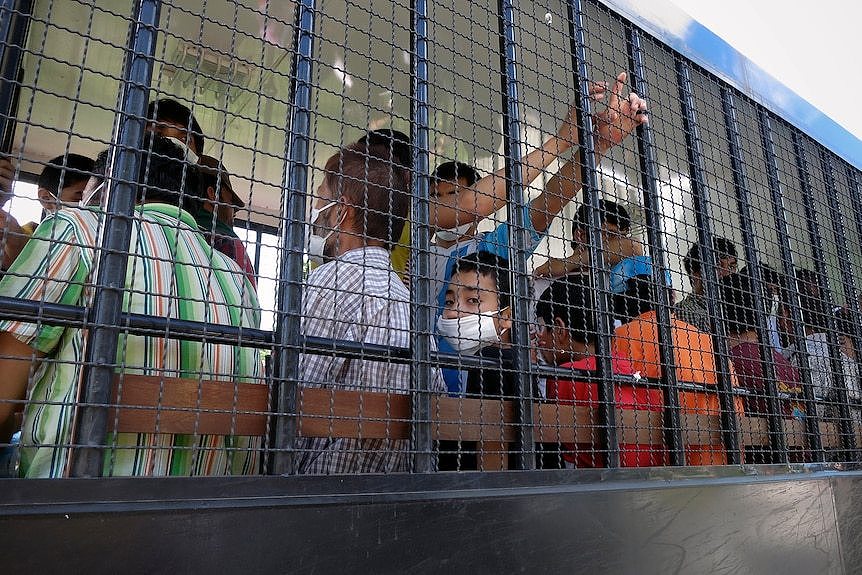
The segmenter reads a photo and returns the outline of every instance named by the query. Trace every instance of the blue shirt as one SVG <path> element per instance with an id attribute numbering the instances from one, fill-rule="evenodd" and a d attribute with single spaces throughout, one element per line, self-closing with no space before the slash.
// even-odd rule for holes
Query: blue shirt
<path id="1" fill-rule="evenodd" d="M 652 261 L 649 256 L 634 256 L 623 259 L 610 269 L 610 292 L 620 294 L 625 293 L 627 287 L 626 283 L 628 279 L 638 276 L 652 276 L 653 270 Z M 665 280 L 667 287 L 672 287 L 670 271 L 665 270 Z"/>

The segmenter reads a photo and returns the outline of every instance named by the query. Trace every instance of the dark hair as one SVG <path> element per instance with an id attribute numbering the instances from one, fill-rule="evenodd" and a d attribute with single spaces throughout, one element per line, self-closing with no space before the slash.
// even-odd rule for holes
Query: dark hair
<path id="1" fill-rule="evenodd" d="M 46 189 L 59 198 L 62 188 L 88 181 L 94 169 L 94 162 L 91 158 L 76 154 L 71 153 L 56 157 L 50 160 L 41 173 L 38 179 L 37 187 Z"/>
<path id="2" fill-rule="evenodd" d="M 596 344 L 598 337 L 595 318 L 594 292 L 591 287 L 589 279 L 584 277 L 571 276 L 553 282 L 542 294 L 536 306 L 536 315 L 544 321 L 546 325 L 552 325 L 558 317 L 563 323 L 570 333 L 571 338 L 576 341 L 591 344 Z"/>
<path id="3" fill-rule="evenodd" d="M 683 259 L 683 266 L 687 274 L 690 275 L 701 273 L 702 269 L 702 263 L 700 253 L 700 247 L 699 243 L 695 242 L 691 246 L 687 254 Z M 730 240 L 726 238 L 717 236 L 713 238 L 713 251 L 717 261 L 729 257 L 738 258 L 737 251 L 735 244 Z"/>
<path id="4" fill-rule="evenodd" d="M 402 132 L 388 128 L 369 131 L 357 141 L 357 144 L 363 147 L 382 147 L 388 150 L 383 159 L 395 162 L 401 166 L 410 169 L 413 165 L 412 150 L 410 138 Z"/>
<path id="5" fill-rule="evenodd" d="M 474 271 L 481 276 L 493 276 L 498 293 L 499 310 L 511 306 L 511 294 L 509 264 L 508 260 L 486 251 L 479 251 L 458 259 L 453 266 L 451 277 L 458 273 Z"/>
<path id="6" fill-rule="evenodd" d="M 797 267 L 795 271 L 796 277 L 796 285 L 799 296 L 800 309 L 803 323 L 809 327 L 820 330 L 826 330 L 828 326 L 828 315 L 830 311 L 824 298 L 818 274 L 814 271 Z"/>
<path id="7" fill-rule="evenodd" d="M 616 225 L 623 232 L 628 232 L 631 225 L 631 220 L 628 211 L 621 205 L 613 201 L 603 199 L 599 201 L 599 208 L 602 223 Z M 586 204 L 582 204 L 578 209 L 572 224 L 572 228 L 573 236 L 580 229 L 588 228 L 590 219 L 590 206 Z"/>
<path id="8" fill-rule="evenodd" d="M 406 170 L 391 162 L 389 158 L 389 149 L 365 143 L 358 142 L 340 150 L 326 161 L 324 181 L 335 199 L 343 198 L 347 204 L 361 211 L 356 221 L 361 228 L 357 232 L 368 238 L 382 241 L 389 249 L 401 235 L 409 207 L 409 182 Z"/>
<path id="9" fill-rule="evenodd" d="M 199 174 L 195 165 L 186 162 L 184 150 L 166 138 L 153 133 L 147 132 L 141 149 L 142 155 L 140 168 L 137 180 L 138 184 L 137 201 L 160 202 L 180 207 L 186 210 L 193 211 L 197 210 L 200 204 L 199 191 Z M 97 156 L 93 170 L 95 175 L 104 178 L 107 171 L 110 149 L 105 149 Z"/>
<path id="10" fill-rule="evenodd" d="M 625 323 L 629 320 L 649 311 L 652 311 L 655 307 L 655 295 L 651 276 L 641 275 L 629 277 L 626 281 L 626 290 L 622 293 L 615 293 L 612 298 L 614 315 Z"/>
<path id="11" fill-rule="evenodd" d="M 752 278 L 746 269 L 729 275 L 721 279 L 719 283 L 719 290 L 729 334 L 739 334 L 756 329 L 755 302 L 757 291 Z"/>
<path id="12" fill-rule="evenodd" d="M 461 178 L 466 179 L 468 186 L 472 186 L 480 179 L 477 171 L 471 166 L 462 162 L 452 161 L 448 161 L 437 166 L 432 175 L 432 179 L 439 181 L 456 182 Z"/>
<path id="13" fill-rule="evenodd" d="M 201 127 L 189 108 L 172 99 L 160 99 L 149 102 L 147 114 L 147 119 L 154 122 L 165 121 L 174 122 L 182 126 L 189 131 L 189 137 L 194 143 L 197 150 L 198 154 L 203 154 L 205 141 Z"/>

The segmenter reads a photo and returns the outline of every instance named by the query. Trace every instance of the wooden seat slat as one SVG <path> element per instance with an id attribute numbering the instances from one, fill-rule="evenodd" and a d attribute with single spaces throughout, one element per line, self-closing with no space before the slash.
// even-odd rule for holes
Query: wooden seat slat
<path id="1" fill-rule="evenodd" d="M 270 412 L 270 391 L 268 385 L 126 374 L 117 374 L 113 382 L 109 421 L 109 431 L 266 436 Z M 409 439 L 412 408 L 410 394 L 300 387 L 298 391 L 298 436 L 309 437 L 387 439 Z M 505 469 L 509 445 L 516 440 L 515 403 L 511 401 L 433 396 L 431 400 L 432 437 L 436 440 L 477 441 L 488 453 L 479 456 L 484 469 Z M 594 408 L 537 401 L 533 406 L 533 437 L 536 442 L 581 444 L 598 443 L 601 433 Z M 626 444 L 663 444 L 664 424 L 661 411 L 617 409 L 618 440 Z M 719 414 L 682 412 L 683 440 L 687 446 L 716 445 L 721 444 L 721 419 Z M 767 418 L 739 414 L 740 445 L 747 446 L 769 446 Z M 803 421 L 784 419 L 788 447 L 805 450 L 807 444 L 807 430 Z M 837 422 L 819 422 L 823 446 L 828 449 L 840 449 L 840 431 Z M 862 446 L 862 426 L 854 423 L 857 444 Z"/>

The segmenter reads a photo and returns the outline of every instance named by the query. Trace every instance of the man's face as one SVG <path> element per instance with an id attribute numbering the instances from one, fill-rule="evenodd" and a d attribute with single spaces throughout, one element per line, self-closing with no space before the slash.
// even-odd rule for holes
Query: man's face
<path id="1" fill-rule="evenodd" d="M 219 222 L 229 226 L 233 226 L 236 208 L 233 203 L 233 194 L 226 186 L 221 186 L 221 191 L 216 203 L 215 193 L 212 187 L 207 188 L 207 193 L 210 201 L 205 203 L 206 209 L 215 213 Z"/>
<path id="2" fill-rule="evenodd" d="M 323 255 L 327 259 L 334 259 L 337 255 L 337 247 L 340 228 L 335 227 L 340 225 L 341 213 L 343 208 L 338 202 L 328 207 L 325 207 L 333 202 L 333 195 L 325 180 L 324 180 L 319 187 L 311 207 L 323 210 L 314 222 L 310 222 L 312 226 L 313 233 L 319 236 L 327 238 L 324 245 Z"/>
<path id="3" fill-rule="evenodd" d="M 197 149 L 194 138 L 191 138 L 186 127 L 182 124 L 169 119 L 160 119 L 156 122 L 149 122 L 146 128 L 147 130 L 164 137 L 172 137 L 186 144 L 195 154 L 200 155 L 201 151 Z"/>
<path id="4" fill-rule="evenodd" d="M 723 278 L 737 272 L 738 261 L 736 257 L 728 255 L 722 255 L 719 259 L 716 268 L 717 274 L 719 279 Z"/>

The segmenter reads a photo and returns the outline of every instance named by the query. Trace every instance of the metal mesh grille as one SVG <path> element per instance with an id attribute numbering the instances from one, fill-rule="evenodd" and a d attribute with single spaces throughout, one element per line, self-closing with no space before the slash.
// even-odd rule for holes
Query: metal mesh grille
<path id="1" fill-rule="evenodd" d="M 862 207 L 859 171 L 763 106 L 602 5 L 589 1 L 531 3 L 186 1 L 88 2 L 2 2 L 0 104 L 3 276 L 0 286 L 0 369 L 8 376 L 0 386 L 0 473 L 25 477 L 387 473 L 855 461 L 860 427 L 859 332 Z"/>

